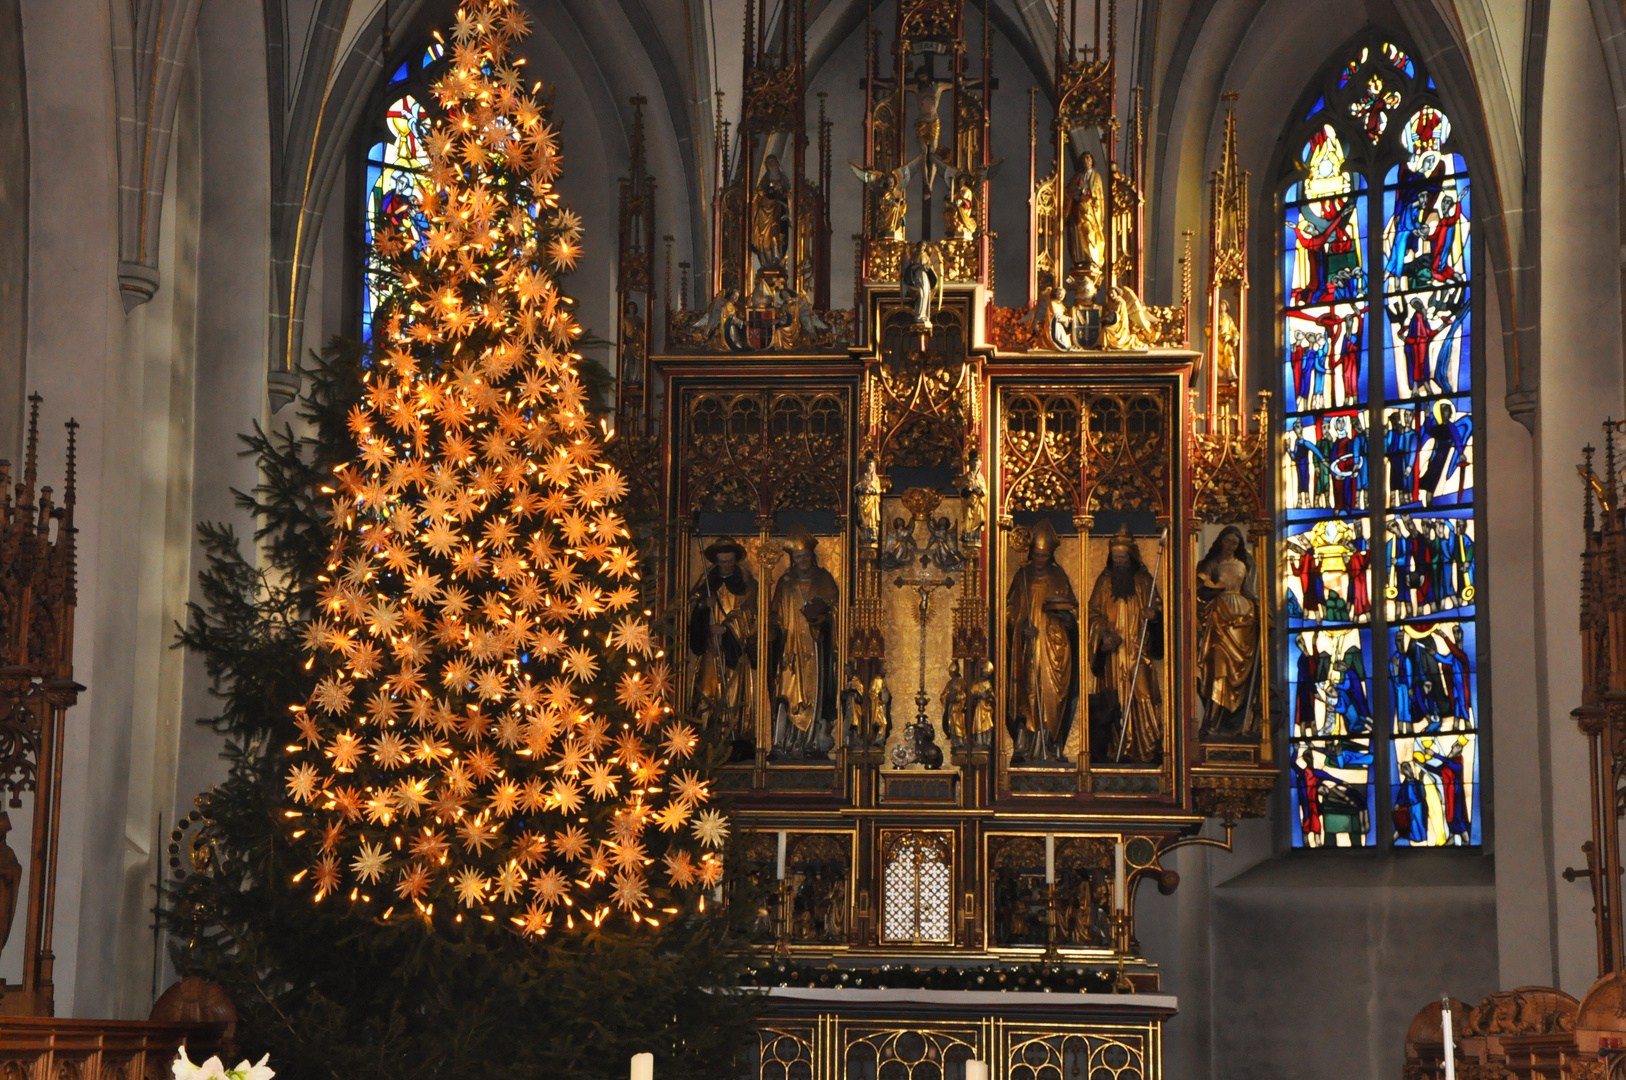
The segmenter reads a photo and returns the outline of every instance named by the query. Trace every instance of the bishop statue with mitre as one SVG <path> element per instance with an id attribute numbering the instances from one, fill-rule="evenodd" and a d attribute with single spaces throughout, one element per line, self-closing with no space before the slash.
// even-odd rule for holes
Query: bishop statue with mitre
<path id="1" fill-rule="evenodd" d="M 1060 540 L 1049 520 L 1041 517 L 1032 530 L 1028 562 L 1017 570 L 1008 591 L 1006 607 L 1008 640 L 1007 727 L 1013 740 L 1012 763 L 1062 761 L 1078 698 L 1078 602 L 1068 575 L 1055 559 Z"/>

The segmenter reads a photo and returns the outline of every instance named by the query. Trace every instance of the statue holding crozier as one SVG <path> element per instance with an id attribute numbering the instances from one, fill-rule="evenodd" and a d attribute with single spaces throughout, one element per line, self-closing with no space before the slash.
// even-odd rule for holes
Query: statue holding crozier
<path id="1" fill-rule="evenodd" d="M 794 524 L 783 543 L 791 563 L 775 584 L 770 604 L 770 678 L 773 724 L 773 756 L 825 759 L 835 744 L 833 728 L 838 714 L 838 680 L 834 645 L 839 589 L 831 573 L 818 565 L 815 539 L 801 524 Z"/>
<path id="2" fill-rule="evenodd" d="M 1112 734 L 1111 747 L 1103 747 L 1112 761 L 1158 762 L 1164 742 L 1160 687 L 1152 664 L 1164 656 L 1160 597 L 1127 523 L 1111 538 L 1108 562 L 1095 581 L 1090 597 L 1088 644 L 1092 682 L 1091 715 L 1096 717 L 1098 708 Z"/>
<path id="3" fill-rule="evenodd" d="M 1060 540 L 1048 519 L 1040 519 L 1033 529 L 1027 563 L 1016 571 L 1007 594 L 1007 727 L 1013 742 L 1012 764 L 1065 762 L 1064 749 L 1076 710 L 1078 698 L 1078 603 L 1069 577 L 1055 559 Z"/>
<path id="4" fill-rule="evenodd" d="M 708 545 L 702 553 L 709 567 L 688 594 L 688 646 L 697 664 L 690 711 L 709 726 L 720 724 L 725 735 L 734 741 L 734 760 L 750 757 L 755 743 L 754 713 L 750 707 L 757 636 L 758 583 L 745 561 L 745 548 L 730 538 L 721 538 Z"/>

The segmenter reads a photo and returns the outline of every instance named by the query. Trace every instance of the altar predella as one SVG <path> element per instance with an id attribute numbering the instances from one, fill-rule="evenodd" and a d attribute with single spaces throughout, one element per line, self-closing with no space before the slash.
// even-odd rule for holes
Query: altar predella
<path id="1" fill-rule="evenodd" d="M 1260 816 L 1275 778 L 1267 681 L 1270 616 L 1258 575 L 1271 525 L 1264 466 L 1266 410 L 1244 387 L 1248 176 L 1236 167 L 1234 121 L 1209 191 L 1207 333 L 1191 326 L 1190 237 L 1180 305 L 1145 304 L 1140 105 L 1120 109 L 1113 5 L 1060 11 L 1050 109 L 1031 98 L 1028 162 L 993 160 L 991 31 L 978 15 L 969 41 L 964 0 L 904 0 L 870 16 L 861 116 L 808 116 L 804 2 L 769 10 L 748 0 L 739 121 L 717 120 L 709 265 L 661 264 L 638 98 L 632 169 L 621 182 L 618 451 L 645 484 L 633 494 L 671 525 L 667 583 L 687 653 L 679 699 L 733 744 L 719 787 L 732 793 L 751 856 L 737 871 L 778 888 L 758 919 L 760 942 L 795 981 L 863 986 L 862 971 L 883 964 L 968 967 L 1016 962 L 1093 965 L 1102 985 L 1156 992 L 1158 969 L 1134 941 L 1133 894 L 1145 882 L 1171 892 L 1178 880 L 1159 861 L 1209 818 Z M 910 1052 L 995 1061 L 995 1076 L 1036 1053 L 1079 1066 L 1113 1046 L 1142 1075 L 1156 1076 L 1158 1008 L 1100 1016 L 1059 1000 L 1027 1017 L 1015 994 L 987 1014 L 1026 1018 L 1007 1025 L 869 1001 L 848 989 L 836 997 L 777 997 L 761 1046 L 763 1076 L 794 1061 L 904 1060 L 897 1033 L 916 1032 Z M 862 232 L 851 256 L 834 250 L 831 200 L 863 199 Z M 1027 244 L 1028 280 L 993 283 L 995 242 Z M 990 208 L 1007 199 L 1028 208 L 1027 236 L 991 235 Z M 833 162 L 832 130 L 861 124 L 863 160 Z M 855 259 L 852 299 L 831 296 L 832 263 Z"/>

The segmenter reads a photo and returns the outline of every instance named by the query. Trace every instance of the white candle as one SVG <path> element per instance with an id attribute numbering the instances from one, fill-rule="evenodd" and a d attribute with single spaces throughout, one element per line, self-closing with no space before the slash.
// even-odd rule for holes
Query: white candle
<path id="1" fill-rule="evenodd" d="M 990 1080 L 990 1064 L 974 1059 L 965 1061 L 965 1080 Z"/>
<path id="2" fill-rule="evenodd" d="M 1054 884 L 1054 834 L 1045 834 L 1045 878 L 1047 884 Z"/>
<path id="3" fill-rule="evenodd" d="M 1455 1051 L 1451 1007 L 1449 995 L 1442 995 L 1442 1029 L 1444 1049 L 1444 1080 L 1455 1080 Z"/>
<path id="4" fill-rule="evenodd" d="M 783 881 L 786 875 L 787 834 L 785 830 L 779 830 L 777 836 L 777 879 Z"/>
<path id="5" fill-rule="evenodd" d="M 654 1059 L 652 1053 L 647 1052 L 634 1055 L 631 1059 L 630 1073 L 629 1080 L 653 1080 L 654 1074 Z"/>
<path id="6" fill-rule="evenodd" d="M 1115 845 L 1114 866 L 1114 888 L 1113 899 L 1115 912 L 1124 912 L 1127 906 L 1126 893 L 1125 843 L 1120 839 Z"/>

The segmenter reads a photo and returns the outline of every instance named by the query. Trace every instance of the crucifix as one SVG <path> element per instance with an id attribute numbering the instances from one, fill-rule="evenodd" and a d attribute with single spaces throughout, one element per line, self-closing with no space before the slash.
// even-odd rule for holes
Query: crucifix
<path id="1" fill-rule="evenodd" d="M 934 54 L 926 53 L 920 68 L 915 72 L 913 91 L 917 110 L 915 130 L 919 152 L 915 160 L 919 162 L 922 181 L 922 199 L 921 240 L 930 240 L 932 225 L 931 201 L 940 161 L 939 141 L 942 123 L 938 113 L 941 96 L 955 85 L 953 78 L 940 78 L 935 75 Z"/>
<path id="2" fill-rule="evenodd" d="M 893 582 L 898 588 L 913 588 L 919 596 L 915 614 L 919 628 L 918 647 L 919 676 L 915 701 L 917 708 L 916 720 L 906 730 L 907 740 L 893 749 L 893 765 L 900 768 L 917 762 L 928 769 L 940 768 L 943 754 L 935 741 L 934 729 L 927 712 L 931 699 L 926 688 L 926 649 L 931 595 L 939 588 L 952 589 L 956 580 L 949 574 L 938 575 L 933 572 L 934 565 L 939 569 L 956 564 L 946 563 L 940 552 L 936 561 L 931 554 L 922 554 L 901 566 L 901 573 Z M 912 516 L 908 528 L 912 534 L 916 523 L 923 518 L 930 524 L 930 515 L 942 498 L 940 491 L 911 487 L 905 491 L 902 501 Z"/>

